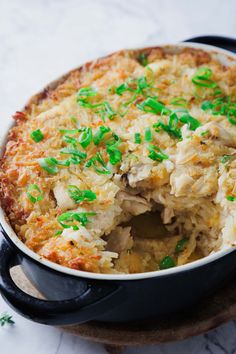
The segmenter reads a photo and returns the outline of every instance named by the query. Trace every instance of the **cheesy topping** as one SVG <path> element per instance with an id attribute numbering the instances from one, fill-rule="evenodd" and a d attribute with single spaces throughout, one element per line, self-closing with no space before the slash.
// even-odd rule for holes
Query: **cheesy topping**
<path id="1" fill-rule="evenodd" d="M 85 65 L 69 74 L 60 81 L 33 98 L 23 112 L 18 112 L 13 116 L 17 123 L 10 131 L 4 155 L 2 159 L 0 176 L 2 205 L 11 224 L 22 241 L 31 249 L 51 261 L 75 269 L 101 273 L 134 273 L 163 269 L 187 263 L 223 248 L 234 246 L 236 241 L 236 127 L 236 66 L 225 67 L 209 54 L 201 50 L 187 48 L 175 53 L 158 48 L 139 51 L 123 51 Z M 156 217 L 159 223 L 151 227 Z M 145 216 L 150 221 L 145 224 Z"/>

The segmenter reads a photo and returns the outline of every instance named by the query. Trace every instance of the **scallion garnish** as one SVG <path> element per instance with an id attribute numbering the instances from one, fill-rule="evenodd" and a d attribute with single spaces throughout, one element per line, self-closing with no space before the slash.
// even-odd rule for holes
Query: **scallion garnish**
<path id="1" fill-rule="evenodd" d="M 188 103 L 188 102 L 185 98 L 181 97 L 175 97 L 177 98 L 173 98 L 170 102 L 171 104 L 175 106 L 179 106 L 186 107 Z"/>
<path id="2" fill-rule="evenodd" d="M 167 160 L 169 158 L 168 155 L 167 155 L 158 147 L 153 145 L 149 145 L 148 148 L 149 153 L 148 157 L 153 160 L 156 161 L 162 162 L 163 160 Z"/>
<path id="3" fill-rule="evenodd" d="M 223 155 L 220 161 L 221 163 L 225 164 L 229 162 L 231 158 L 231 156 L 229 155 Z"/>
<path id="4" fill-rule="evenodd" d="M 161 114 L 166 114 L 170 113 L 170 110 L 165 107 L 164 104 L 151 97 L 149 97 L 141 103 L 136 105 L 137 107 L 138 108 L 143 111 L 148 113 Z"/>
<path id="5" fill-rule="evenodd" d="M 179 122 L 177 114 L 173 112 L 171 115 L 170 115 L 168 124 L 165 124 L 162 122 L 155 123 L 153 126 L 157 132 L 161 129 L 160 128 L 170 135 L 171 136 L 178 139 L 182 139 L 182 135 L 181 131 L 178 127 L 178 122 Z"/>
<path id="6" fill-rule="evenodd" d="M 27 191 L 26 193 L 29 200 L 33 203 L 35 203 L 42 200 L 43 199 L 43 195 L 41 190 L 37 184 L 30 184 L 28 187 Z"/>
<path id="7" fill-rule="evenodd" d="M 227 198 L 226 199 L 229 201 L 235 201 L 236 199 L 236 197 L 229 195 L 225 197 Z"/>
<path id="8" fill-rule="evenodd" d="M 106 150 L 109 156 L 109 160 L 112 165 L 116 165 L 118 163 L 122 160 L 122 155 L 120 151 L 117 146 L 117 144 L 112 144 L 114 145 L 109 145 Z"/>
<path id="9" fill-rule="evenodd" d="M 62 148 L 60 151 L 61 154 L 70 154 L 76 156 L 77 156 L 81 159 L 85 159 L 87 156 L 86 152 L 83 152 L 77 149 L 73 148 L 65 147 L 66 148 Z"/>
<path id="10" fill-rule="evenodd" d="M 11 316 L 5 312 L 6 313 L 2 313 L 0 317 L 0 323 L 1 327 L 5 326 L 6 324 L 9 325 L 13 325 L 15 323 L 12 319 L 12 316 Z"/>
<path id="11" fill-rule="evenodd" d="M 56 237 L 62 234 L 63 231 L 61 230 L 57 230 L 54 234 L 55 238 Z"/>
<path id="12" fill-rule="evenodd" d="M 93 166 L 93 167 L 97 173 L 102 174 L 109 174 L 111 173 L 109 169 L 107 167 L 100 153 L 98 152 L 97 151 L 96 155 L 86 162 L 85 167 L 89 167 Z M 99 167 L 100 166 L 102 167 Z"/>
<path id="13" fill-rule="evenodd" d="M 37 143 L 43 140 L 44 138 L 44 136 L 41 130 L 39 129 L 36 130 L 31 132 L 30 137 Z"/>
<path id="14" fill-rule="evenodd" d="M 78 140 L 81 146 L 85 149 L 91 142 L 93 137 L 92 136 L 92 129 L 89 127 L 86 128 L 85 127 L 80 135 Z"/>
<path id="15" fill-rule="evenodd" d="M 213 88 L 217 87 L 217 84 L 211 79 L 212 75 L 213 74 L 211 69 L 209 68 L 201 67 L 195 74 L 192 79 L 192 81 L 195 85 L 209 88 Z"/>
<path id="16" fill-rule="evenodd" d="M 176 265 L 174 260 L 171 256 L 168 256 L 164 257 L 160 263 L 159 267 L 161 271 L 162 270 L 167 269 L 173 267 L 177 266 Z"/>
<path id="17" fill-rule="evenodd" d="M 134 140 L 136 144 L 140 144 L 141 142 L 141 134 L 139 133 L 135 133 L 134 136 Z"/>
<path id="18" fill-rule="evenodd" d="M 77 187 L 78 186 L 73 185 L 69 185 L 67 188 L 69 196 L 74 200 L 76 204 L 78 204 L 83 201 L 88 202 L 90 202 L 96 199 L 96 195 L 93 191 L 89 190 L 82 190 Z"/>
<path id="19" fill-rule="evenodd" d="M 193 131 L 195 130 L 202 125 L 199 121 L 188 114 L 185 114 L 183 115 L 179 118 L 180 122 L 181 122 L 188 125 L 188 128 Z"/>
<path id="20" fill-rule="evenodd" d="M 151 142 L 152 140 L 152 132 L 150 128 L 149 127 L 145 129 L 144 138 L 145 141 L 147 142 Z"/>
<path id="21" fill-rule="evenodd" d="M 83 87 L 85 88 L 81 88 L 78 92 L 77 97 L 84 99 L 88 97 L 91 97 L 96 95 L 97 94 L 97 90 L 95 88 L 89 87 Z"/>
<path id="22" fill-rule="evenodd" d="M 79 222 L 82 226 L 86 226 L 86 225 L 89 221 L 88 216 L 93 216 L 97 214 L 94 212 L 77 212 L 79 213 L 69 211 L 62 214 L 57 218 L 58 221 L 63 228 L 73 228 L 73 230 L 78 230 L 79 228 L 77 225 L 73 224 L 67 224 L 75 221 Z"/>
<path id="23" fill-rule="evenodd" d="M 57 164 L 57 160 L 54 158 L 46 157 L 48 158 L 42 158 L 38 160 L 40 166 L 46 171 L 51 174 L 55 175 L 58 171 Z"/>
<path id="24" fill-rule="evenodd" d="M 149 65 L 148 64 L 148 55 L 144 53 L 140 53 L 137 58 L 138 62 L 143 66 Z"/>
<path id="25" fill-rule="evenodd" d="M 63 142 L 64 140 L 65 142 L 70 144 L 74 146 L 75 148 L 76 144 L 77 146 L 78 140 L 69 136 L 65 135 L 63 138 Z"/>
<path id="26" fill-rule="evenodd" d="M 93 139 L 94 144 L 97 145 L 102 141 L 105 135 L 106 134 L 112 130 L 108 127 L 102 126 L 100 126 L 98 130 L 94 136 Z"/>
<path id="27" fill-rule="evenodd" d="M 107 116 L 109 120 L 113 120 L 117 113 L 114 111 L 109 103 L 110 102 L 105 101 L 103 102 L 104 108 L 104 112 Z"/>
<path id="28" fill-rule="evenodd" d="M 74 134 L 78 133 L 82 131 L 82 129 L 70 129 L 72 130 L 68 129 L 60 129 L 59 132 L 63 134 Z"/>
<path id="29" fill-rule="evenodd" d="M 188 240 L 188 238 L 182 238 L 182 239 L 178 241 L 175 248 L 175 252 L 178 253 L 182 252 L 186 247 Z"/>

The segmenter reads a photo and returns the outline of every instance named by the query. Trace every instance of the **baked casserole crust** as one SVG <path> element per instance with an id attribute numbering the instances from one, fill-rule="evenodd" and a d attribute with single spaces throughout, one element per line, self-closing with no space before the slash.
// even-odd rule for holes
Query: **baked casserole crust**
<path id="1" fill-rule="evenodd" d="M 163 269 L 187 263 L 221 249 L 234 246 L 236 241 L 236 164 L 235 160 L 236 136 L 236 65 L 223 66 L 214 55 L 199 49 L 183 48 L 174 54 L 169 49 L 151 48 L 142 50 L 125 50 L 87 64 L 71 72 L 33 98 L 22 112 L 15 112 L 15 126 L 10 130 L 4 154 L 1 160 L 0 182 L 1 204 L 12 226 L 19 237 L 30 249 L 49 260 L 70 268 L 100 273 L 136 273 Z"/>

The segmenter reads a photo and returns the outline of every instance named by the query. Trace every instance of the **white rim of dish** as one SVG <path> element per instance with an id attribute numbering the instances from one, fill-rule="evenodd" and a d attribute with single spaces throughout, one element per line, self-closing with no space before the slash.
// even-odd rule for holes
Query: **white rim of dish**
<path id="1" fill-rule="evenodd" d="M 7 220 L 7 219 L 2 208 L 0 206 L 0 222 L 5 232 L 18 249 L 26 255 L 35 261 L 53 270 L 69 275 L 83 278 L 109 281 L 116 280 L 128 281 L 129 280 L 138 280 L 166 276 L 192 270 L 192 269 L 204 266 L 234 251 L 236 247 L 231 247 L 218 251 L 198 260 L 179 266 L 167 269 L 143 273 L 129 274 L 104 274 L 81 271 L 72 269 L 47 260 L 43 258 L 31 250 L 20 240 Z M 214 46 L 189 42 L 179 43 L 162 44 L 158 47 L 175 48 L 191 48 L 202 49 L 216 56 L 221 56 L 220 61 L 225 61 L 226 65 L 230 65 L 232 62 L 236 64 L 236 54 L 233 53 L 224 49 L 218 48 Z M 4 135 L 0 141 L 1 155 L 4 148 L 9 129 L 15 124 L 9 124 Z M 145 49 L 144 47 L 136 48 L 137 49 Z"/>

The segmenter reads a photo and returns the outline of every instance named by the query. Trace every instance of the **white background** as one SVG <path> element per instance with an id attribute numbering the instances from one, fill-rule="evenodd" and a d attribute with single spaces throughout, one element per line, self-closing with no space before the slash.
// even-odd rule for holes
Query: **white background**
<path id="1" fill-rule="evenodd" d="M 85 61 L 121 48 L 151 45 L 167 42 L 179 41 L 195 35 L 218 34 L 236 37 L 236 0 L 96 0 L 0 0 L 0 133 L 2 133 L 12 114 L 21 108 L 30 96 L 51 81 L 72 68 L 76 67 Z M 6 310 L 13 315 L 16 323 L 13 327 L 0 328 L 0 352 L 5 354 L 103 354 L 105 350 L 102 345 L 91 343 L 74 336 L 63 333 L 57 329 L 36 324 L 22 318 L 15 314 L 0 297 L 0 313 Z M 227 354 L 236 352 L 236 322 L 231 322 L 207 334 L 176 343 L 157 346 L 133 347 L 125 349 L 124 353 L 187 354 L 202 353 Z"/>

